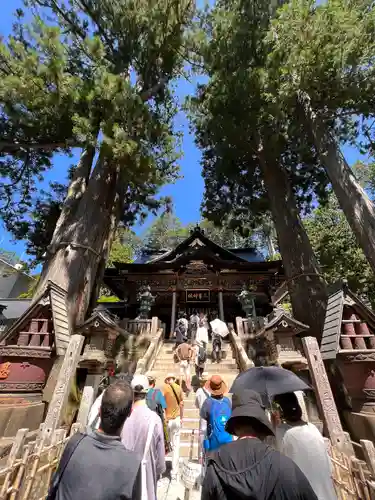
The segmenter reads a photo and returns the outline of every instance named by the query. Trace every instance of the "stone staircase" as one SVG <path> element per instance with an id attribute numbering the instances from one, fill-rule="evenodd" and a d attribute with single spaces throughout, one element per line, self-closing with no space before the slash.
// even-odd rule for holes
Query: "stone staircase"
<path id="1" fill-rule="evenodd" d="M 199 412 L 195 405 L 195 389 L 188 396 L 184 395 L 184 412 L 183 425 L 181 433 L 181 444 L 180 457 L 190 457 L 190 452 L 192 451 L 191 459 L 198 459 L 199 421 Z M 161 347 L 154 363 L 148 373 L 156 377 L 156 386 L 163 390 L 164 383 L 164 379 L 168 373 L 173 373 L 177 378 L 179 374 L 179 368 L 178 364 L 174 363 L 174 356 L 173 351 L 174 343 L 165 341 Z M 233 355 L 231 344 L 223 342 L 223 360 L 219 363 L 213 363 L 211 359 L 210 344 L 207 350 L 207 360 L 205 370 L 209 375 L 220 374 L 227 384 L 229 388 L 239 372 L 236 361 Z M 194 368 L 192 365 L 192 376 L 194 373 Z"/>

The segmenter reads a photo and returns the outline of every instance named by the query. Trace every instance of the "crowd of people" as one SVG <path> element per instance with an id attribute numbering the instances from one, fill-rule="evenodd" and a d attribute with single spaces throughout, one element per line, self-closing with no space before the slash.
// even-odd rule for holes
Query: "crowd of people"
<path id="1" fill-rule="evenodd" d="M 207 359 L 207 349 L 210 337 L 212 338 L 211 355 L 213 361 L 220 362 L 222 355 L 222 339 L 220 335 L 210 327 L 207 317 L 202 311 L 198 314 L 195 310 L 188 321 L 186 313 L 182 311 L 179 316 L 174 333 L 175 339 L 175 356 L 180 368 L 179 381 L 180 387 L 184 380 L 189 393 L 192 390 L 191 381 L 192 376 L 191 369 L 194 364 L 196 378 L 200 380 L 204 371 Z"/>
<path id="2" fill-rule="evenodd" d="M 269 418 L 259 394 L 251 390 L 244 390 L 227 397 L 228 387 L 220 375 L 209 376 L 204 371 L 195 398 L 195 403 L 200 412 L 200 454 L 202 466 L 201 499 L 248 499 L 266 500 L 270 499 L 331 500 L 337 498 L 331 477 L 330 461 L 323 438 L 315 426 L 302 420 L 302 411 L 294 392 L 275 397 L 278 413 Z M 158 479 L 166 472 L 166 454 L 172 452 L 171 481 L 176 482 L 179 478 L 180 435 L 184 416 L 184 393 L 174 374 L 167 374 L 163 390 L 155 389 L 156 378 L 136 374 L 130 382 L 118 380 L 111 384 L 95 402 L 90 412 L 87 432 L 74 435 L 66 446 L 51 485 L 48 500 L 80 500 L 88 498 L 96 500 L 127 499 L 156 500 Z"/>

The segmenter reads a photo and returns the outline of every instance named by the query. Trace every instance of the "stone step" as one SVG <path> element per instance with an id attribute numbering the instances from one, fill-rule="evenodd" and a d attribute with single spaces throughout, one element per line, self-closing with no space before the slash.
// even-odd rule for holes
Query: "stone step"
<path id="1" fill-rule="evenodd" d="M 238 372 L 237 366 L 233 363 L 228 363 L 224 362 L 220 363 L 212 363 L 208 362 L 205 366 L 205 371 L 219 371 L 220 373 L 224 371 L 231 372 L 235 371 Z M 179 370 L 179 366 L 177 363 L 169 362 L 162 362 L 156 361 L 152 368 L 152 372 L 158 371 L 164 374 L 172 371 Z M 191 370 L 194 370 L 195 365 L 191 365 Z"/>
<path id="2" fill-rule="evenodd" d="M 180 445 L 180 457 L 182 458 L 186 458 L 190 456 L 190 453 L 191 447 L 189 443 L 185 443 L 181 442 Z M 193 460 L 198 460 L 198 442 L 197 444 L 193 446 L 192 459 Z M 172 457 L 172 454 L 168 455 Z"/>
<path id="3" fill-rule="evenodd" d="M 194 417 L 190 417 L 187 411 L 185 410 L 184 409 L 183 426 L 185 429 L 190 431 L 199 429 L 199 415 L 198 413 L 194 414 Z"/>
<path id="4" fill-rule="evenodd" d="M 191 418 L 193 418 L 198 417 L 199 413 L 198 409 L 194 407 L 195 408 L 188 407 L 187 408 L 186 403 L 184 400 L 184 417 Z"/>
<path id="5" fill-rule="evenodd" d="M 175 357 L 175 351 L 159 351 L 159 352 L 156 357 L 156 359 L 164 358 L 168 358 L 171 359 Z M 225 359 L 231 358 L 234 359 L 233 353 L 231 349 L 227 350 L 225 350 L 221 351 L 222 358 Z M 212 356 L 212 352 L 210 349 L 206 350 L 207 357 L 211 357 Z"/>

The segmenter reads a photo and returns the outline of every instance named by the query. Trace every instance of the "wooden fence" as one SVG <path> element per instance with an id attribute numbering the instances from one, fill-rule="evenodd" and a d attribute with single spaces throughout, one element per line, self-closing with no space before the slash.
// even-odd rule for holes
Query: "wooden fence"
<path id="1" fill-rule="evenodd" d="M 35 440 L 27 442 L 27 437 L 29 434 L 29 429 L 20 429 L 17 434 L 5 466 L 0 471 L 0 500 L 43 500 L 46 498 L 53 473 L 56 469 L 67 441 L 72 435 L 81 429 L 80 424 L 73 424 L 69 437 L 64 429 L 59 429 L 54 432 L 51 439 L 48 443 L 43 440 L 42 425 Z"/>
<path id="2" fill-rule="evenodd" d="M 365 462 L 354 456 L 349 456 L 341 452 L 331 445 L 330 441 L 326 439 L 327 448 L 330 456 L 332 467 L 332 474 L 337 496 L 339 500 L 375 500 L 375 449 L 373 443 L 369 441 L 362 440 L 360 445 L 362 453 L 365 458 Z"/>

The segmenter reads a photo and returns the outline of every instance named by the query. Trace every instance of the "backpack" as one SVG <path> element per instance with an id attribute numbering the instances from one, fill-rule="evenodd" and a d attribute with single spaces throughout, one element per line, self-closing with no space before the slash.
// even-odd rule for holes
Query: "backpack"
<path id="1" fill-rule="evenodd" d="M 163 427 L 164 441 L 166 453 L 170 453 L 171 449 L 169 441 L 169 436 L 166 422 L 165 422 L 163 409 L 161 404 L 156 400 L 159 389 L 151 389 L 147 392 L 146 399 L 146 403 L 149 409 L 153 411 L 160 417 Z"/>
<path id="2" fill-rule="evenodd" d="M 207 358 L 206 351 L 203 346 L 201 346 L 199 347 L 198 356 L 198 362 L 199 364 L 203 364 L 205 363 Z"/>
<path id="3" fill-rule="evenodd" d="M 204 443 L 205 451 L 213 451 L 217 449 L 223 444 L 231 442 L 233 438 L 229 433 L 224 430 L 227 422 L 231 416 L 232 411 L 230 402 L 227 398 L 217 399 L 210 397 L 211 405 L 209 414 L 208 431 L 207 438 Z"/>
<path id="4" fill-rule="evenodd" d="M 157 396 L 159 389 L 151 389 L 147 392 L 146 399 L 146 403 L 149 409 L 155 412 L 160 418 L 162 422 L 164 429 L 164 414 L 162 406 L 157 400 Z"/>

